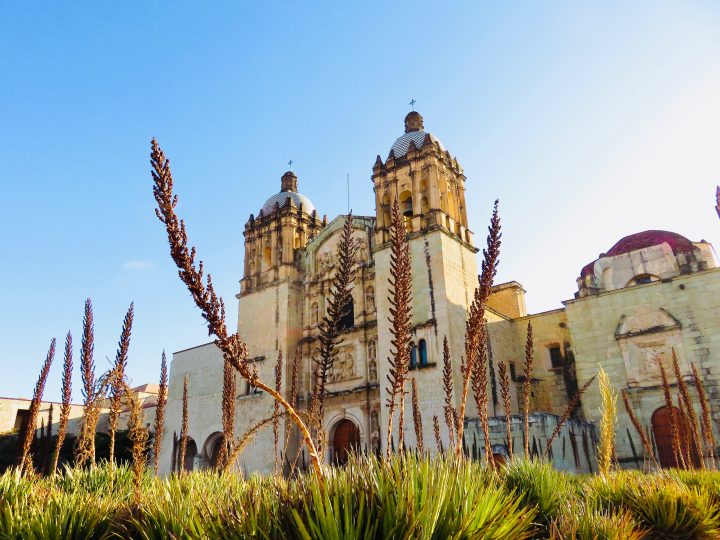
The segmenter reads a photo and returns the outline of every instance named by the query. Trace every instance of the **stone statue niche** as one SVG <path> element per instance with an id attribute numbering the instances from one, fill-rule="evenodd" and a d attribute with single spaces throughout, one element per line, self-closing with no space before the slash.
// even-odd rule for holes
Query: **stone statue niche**
<path id="1" fill-rule="evenodd" d="M 378 411 L 374 409 L 371 413 L 371 437 L 370 435 L 371 443 L 371 448 L 373 452 L 378 456 L 380 452 L 380 435 L 379 426 Z"/>
<path id="2" fill-rule="evenodd" d="M 376 350 L 376 345 L 374 340 L 371 340 L 368 345 L 368 361 L 369 381 L 377 381 L 377 373 Z"/>
<path id="3" fill-rule="evenodd" d="M 366 308 L 368 313 L 371 313 L 375 311 L 375 298 L 373 286 L 369 286 L 366 291 Z"/>

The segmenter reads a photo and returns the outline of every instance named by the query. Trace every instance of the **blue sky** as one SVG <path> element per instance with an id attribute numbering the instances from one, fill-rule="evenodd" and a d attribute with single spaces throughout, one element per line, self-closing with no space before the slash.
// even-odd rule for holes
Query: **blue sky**
<path id="1" fill-rule="evenodd" d="M 470 225 L 482 241 L 492 201 L 499 196 L 504 227 L 503 253 L 498 279 L 522 282 L 531 311 L 556 308 L 573 294 L 579 269 L 624 235 L 651 228 L 674 230 L 694 240 L 720 241 L 712 197 L 720 176 L 720 9 L 718 2 L 486 2 L 456 3 L 420 2 L 315 3 L 310 9 L 296 2 L 0 3 L 0 238 L 2 245 L 0 304 L 0 396 L 29 396 L 50 339 L 71 330 L 79 343 L 83 302 L 89 296 L 95 304 L 97 366 L 113 358 L 124 311 L 135 300 L 136 317 L 128 371 L 135 384 L 157 381 L 160 355 L 208 341 L 205 326 L 171 265 L 162 227 L 154 218 L 148 160 L 149 140 L 155 135 L 170 157 L 190 236 L 227 303 L 231 326 L 237 321 L 236 294 L 242 270 L 243 223 L 275 192 L 291 158 L 303 193 L 331 218 L 346 210 L 345 177 L 350 173 L 352 206 L 356 214 L 375 213 L 370 176 L 377 153 L 385 158 L 414 97 L 427 129 L 437 136 L 465 168 Z M 46 398 L 59 397 L 59 360 L 49 382 Z"/>

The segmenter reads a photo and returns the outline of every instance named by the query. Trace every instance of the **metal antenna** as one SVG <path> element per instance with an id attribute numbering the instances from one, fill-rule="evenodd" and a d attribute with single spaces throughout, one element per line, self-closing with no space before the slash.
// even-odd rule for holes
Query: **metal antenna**
<path id="1" fill-rule="evenodd" d="M 350 185 L 349 174 L 348 172 L 346 176 L 347 180 L 347 201 L 348 215 L 350 211 Z"/>

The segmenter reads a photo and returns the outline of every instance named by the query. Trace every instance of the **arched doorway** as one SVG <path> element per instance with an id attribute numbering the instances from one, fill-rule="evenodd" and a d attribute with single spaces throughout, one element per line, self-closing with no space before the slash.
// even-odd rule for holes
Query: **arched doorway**
<path id="1" fill-rule="evenodd" d="M 192 471 L 194 468 L 194 464 L 195 458 L 197 454 L 197 446 L 195 442 L 192 438 L 188 437 L 187 442 L 184 464 L 183 465 L 185 471 Z"/>
<path id="2" fill-rule="evenodd" d="M 693 444 L 688 418 L 676 407 L 672 407 L 672 412 L 666 407 L 660 407 L 652 414 L 652 428 L 660 464 L 664 468 L 676 468 L 682 466 L 682 461 L 677 460 L 673 447 L 672 422 L 671 414 L 674 414 L 677 421 L 680 446 L 684 461 L 688 462 L 688 454 L 690 462 L 686 465 L 695 468 L 699 466 L 699 457 Z"/>
<path id="3" fill-rule="evenodd" d="M 351 451 L 357 452 L 360 447 L 360 434 L 359 429 L 351 420 L 343 419 L 336 424 L 333 437 L 333 455 L 332 460 L 334 465 L 344 465 L 347 461 Z"/>
<path id="4" fill-rule="evenodd" d="M 218 462 L 218 458 L 222 447 L 223 437 L 222 432 L 213 432 L 206 440 L 203 446 L 203 453 L 202 468 L 215 468 Z"/>

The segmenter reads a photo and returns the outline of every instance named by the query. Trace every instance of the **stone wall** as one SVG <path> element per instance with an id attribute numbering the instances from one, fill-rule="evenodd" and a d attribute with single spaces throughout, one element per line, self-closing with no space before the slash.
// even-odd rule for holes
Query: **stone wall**
<path id="1" fill-rule="evenodd" d="M 536 412 L 529 415 L 529 451 L 531 456 L 549 459 L 555 468 L 565 471 L 585 473 L 597 471 L 597 432 L 594 424 L 572 419 L 563 426 L 551 445 L 550 452 L 546 452 L 548 441 L 556 427 L 560 417 L 542 412 Z M 465 439 L 466 453 L 475 459 L 485 460 L 485 445 L 483 432 L 478 419 L 468 419 L 465 424 Z M 507 458 L 509 454 L 507 441 L 506 420 L 504 416 L 489 418 L 490 436 L 493 453 Z M 524 416 L 514 414 L 511 418 L 511 435 L 513 455 L 520 456 L 524 454 L 525 439 L 524 428 Z"/>
<path id="2" fill-rule="evenodd" d="M 683 376 L 688 379 L 690 362 L 698 368 L 711 401 L 713 419 L 717 420 L 720 416 L 720 278 L 720 270 L 714 269 L 668 280 L 641 285 L 566 302 L 568 319 L 577 365 L 577 378 L 580 385 L 596 374 L 600 366 L 604 367 L 616 391 L 626 390 L 640 422 L 651 432 L 652 415 L 664 402 L 657 369 L 654 362 L 656 356 L 663 361 L 671 382 L 675 381 L 670 361 L 674 348 L 679 359 Z M 617 456 L 622 465 L 633 466 L 635 459 L 633 452 L 642 456 L 642 446 L 619 399 L 618 407 Z M 583 400 L 583 411 L 587 419 L 597 421 L 600 417 L 600 394 L 596 383 L 590 387 Z"/>

